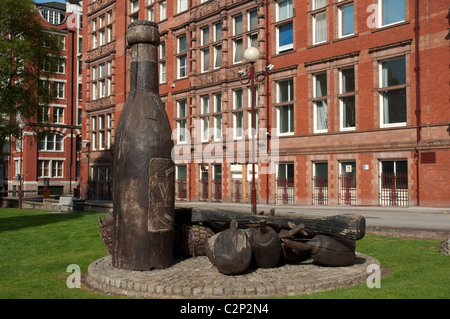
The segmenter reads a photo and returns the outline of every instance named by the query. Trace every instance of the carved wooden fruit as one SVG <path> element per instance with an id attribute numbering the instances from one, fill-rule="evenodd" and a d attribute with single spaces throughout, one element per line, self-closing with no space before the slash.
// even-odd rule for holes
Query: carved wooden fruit
<path id="1" fill-rule="evenodd" d="M 211 262 L 215 264 L 219 272 L 229 275 L 238 274 L 244 272 L 250 265 L 252 257 L 252 250 L 246 233 L 242 230 L 238 229 L 238 223 L 233 219 L 230 224 L 230 228 L 211 237 L 208 242 L 208 253 L 207 255 Z"/>
<path id="2" fill-rule="evenodd" d="M 349 239 L 336 236 L 324 235 L 317 235 L 308 243 L 313 247 L 311 251 L 311 255 L 314 261 L 320 264 L 330 266 L 348 266 L 354 264 L 355 254 L 355 250 L 356 244 L 354 240 Z"/>
<path id="3" fill-rule="evenodd" d="M 198 256 L 206 254 L 206 247 L 208 239 L 212 237 L 214 233 L 210 228 L 199 225 L 181 225 L 180 248 L 182 253 L 189 256 Z"/>
<path id="4" fill-rule="evenodd" d="M 255 260 L 258 267 L 263 268 L 270 268 L 275 267 L 278 262 L 280 258 L 281 252 L 281 244 L 280 239 L 277 233 L 271 228 L 266 225 L 266 221 L 262 220 L 258 229 L 252 232 L 250 238 L 250 243 Z"/>
<path id="5" fill-rule="evenodd" d="M 354 264 L 355 254 L 355 250 L 356 244 L 355 240 L 331 235 L 316 235 L 313 239 L 305 243 L 292 240 L 284 239 L 283 241 L 286 246 L 297 251 L 311 251 L 311 256 L 316 263 L 328 266 L 348 266 Z"/>

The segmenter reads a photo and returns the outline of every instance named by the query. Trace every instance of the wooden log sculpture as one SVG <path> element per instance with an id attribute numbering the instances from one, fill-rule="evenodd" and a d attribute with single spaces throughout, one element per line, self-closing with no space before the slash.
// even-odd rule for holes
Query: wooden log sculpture
<path id="1" fill-rule="evenodd" d="M 281 253 L 281 242 L 279 237 L 277 233 L 270 227 L 266 225 L 266 221 L 262 220 L 258 229 L 252 231 L 250 237 L 250 243 L 252 250 L 254 258 L 258 267 L 263 268 L 271 268 L 276 266 L 279 261 Z"/>
<path id="2" fill-rule="evenodd" d="M 319 264 L 327 266 L 348 266 L 353 264 L 355 259 L 355 250 L 356 244 L 354 240 L 342 237 L 326 234 L 315 235 L 312 240 L 307 241 L 306 243 L 289 239 L 283 239 L 284 244 L 290 248 L 299 251 L 310 251 L 312 259 Z"/>
<path id="3" fill-rule="evenodd" d="M 212 237 L 214 233 L 210 228 L 199 225 L 181 225 L 180 243 L 179 243 L 181 252 L 185 255 L 194 257 L 197 256 L 206 255 L 206 248 L 208 239 Z"/>
<path id="4" fill-rule="evenodd" d="M 229 275 L 239 274 L 245 271 L 250 265 L 252 258 L 252 250 L 247 236 L 245 231 L 238 229 L 238 225 L 237 221 L 233 219 L 230 224 L 230 228 L 219 233 L 211 237 L 208 241 L 207 248 L 208 252 L 207 255 L 210 260 L 217 268 L 219 272 Z"/>
<path id="5" fill-rule="evenodd" d="M 304 224 L 307 230 L 311 232 L 335 234 L 347 238 L 358 240 L 364 237 L 366 224 L 364 216 L 355 214 L 344 214 L 322 217 L 295 214 L 291 217 L 279 216 L 264 216 L 238 212 L 227 210 L 209 208 L 205 209 L 195 208 L 175 208 L 175 223 L 180 224 L 192 224 L 200 222 L 207 223 L 229 223 L 233 218 L 241 225 L 258 225 L 262 219 L 266 220 L 268 226 L 272 227 L 277 232 L 284 228 L 289 228 L 289 223 L 297 224 Z"/>

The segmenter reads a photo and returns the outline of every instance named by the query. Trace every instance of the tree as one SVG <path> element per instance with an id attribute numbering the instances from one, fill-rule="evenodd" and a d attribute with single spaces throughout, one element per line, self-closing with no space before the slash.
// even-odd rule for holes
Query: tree
<path id="1" fill-rule="evenodd" d="M 19 120 L 34 123 L 33 127 L 39 132 L 40 124 L 46 120 L 43 116 L 48 113 L 48 106 L 52 99 L 53 93 L 45 79 L 55 70 L 61 57 L 62 44 L 61 39 L 40 23 L 41 18 L 32 0 L 0 0 L 0 127 L 0 146 L 8 135 L 18 136 L 20 131 L 18 124 Z"/>

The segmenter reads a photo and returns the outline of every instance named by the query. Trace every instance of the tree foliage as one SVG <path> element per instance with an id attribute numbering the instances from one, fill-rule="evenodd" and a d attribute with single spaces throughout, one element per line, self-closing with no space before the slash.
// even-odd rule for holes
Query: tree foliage
<path id="1" fill-rule="evenodd" d="M 52 91 L 45 80 L 55 69 L 61 56 L 62 43 L 60 38 L 50 29 L 45 28 L 41 23 L 42 19 L 32 0 L 0 0 L 0 127 L 0 142 L 10 135 L 17 136 L 19 131 L 18 122 L 22 118 L 25 122 L 34 123 L 33 127 L 39 130 L 39 123 L 44 122 L 43 114 L 48 114 L 47 109 L 53 95 Z"/>

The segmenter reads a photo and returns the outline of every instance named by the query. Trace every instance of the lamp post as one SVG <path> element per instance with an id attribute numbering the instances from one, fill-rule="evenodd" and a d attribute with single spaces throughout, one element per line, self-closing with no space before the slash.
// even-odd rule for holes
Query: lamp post
<path id="1" fill-rule="evenodd" d="M 252 116 L 251 123 L 252 128 L 251 135 L 254 131 L 252 138 L 252 173 L 251 196 L 252 214 L 257 214 L 256 199 L 255 173 L 256 151 L 256 138 L 257 136 L 255 118 L 255 94 L 254 89 L 255 81 L 260 82 L 264 81 L 268 71 L 274 66 L 268 65 L 265 71 L 259 79 L 255 72 L 255 68 L 254 64 L 259 60 L 260 54 L 257 48 L 253 47 L 248 47 L 244 53 L 244 57 L 246 61 L 250 63 L 250 70 L 249 79 L 245 81 L 242 80 L 243 75 L 245 75 L 245 71 L 239 71 L 240 79 L 241 84 L 246 85 L 250 83 L 251 87 L 251 118 Z"/>
<path id="2" fill-rule="evenodd" d="M 19 209 L 22 209 L 22 190 L 23 176 L 22 178 L 23 172 L 23 162 L 24 158 L 23 153 L 23 131 L 25 127 L 25 123 L 22 121 L 21 120 L 18 124 L 20 131 L 20 147 L 21 155 L 20 164 L 19 183 Z"/>

